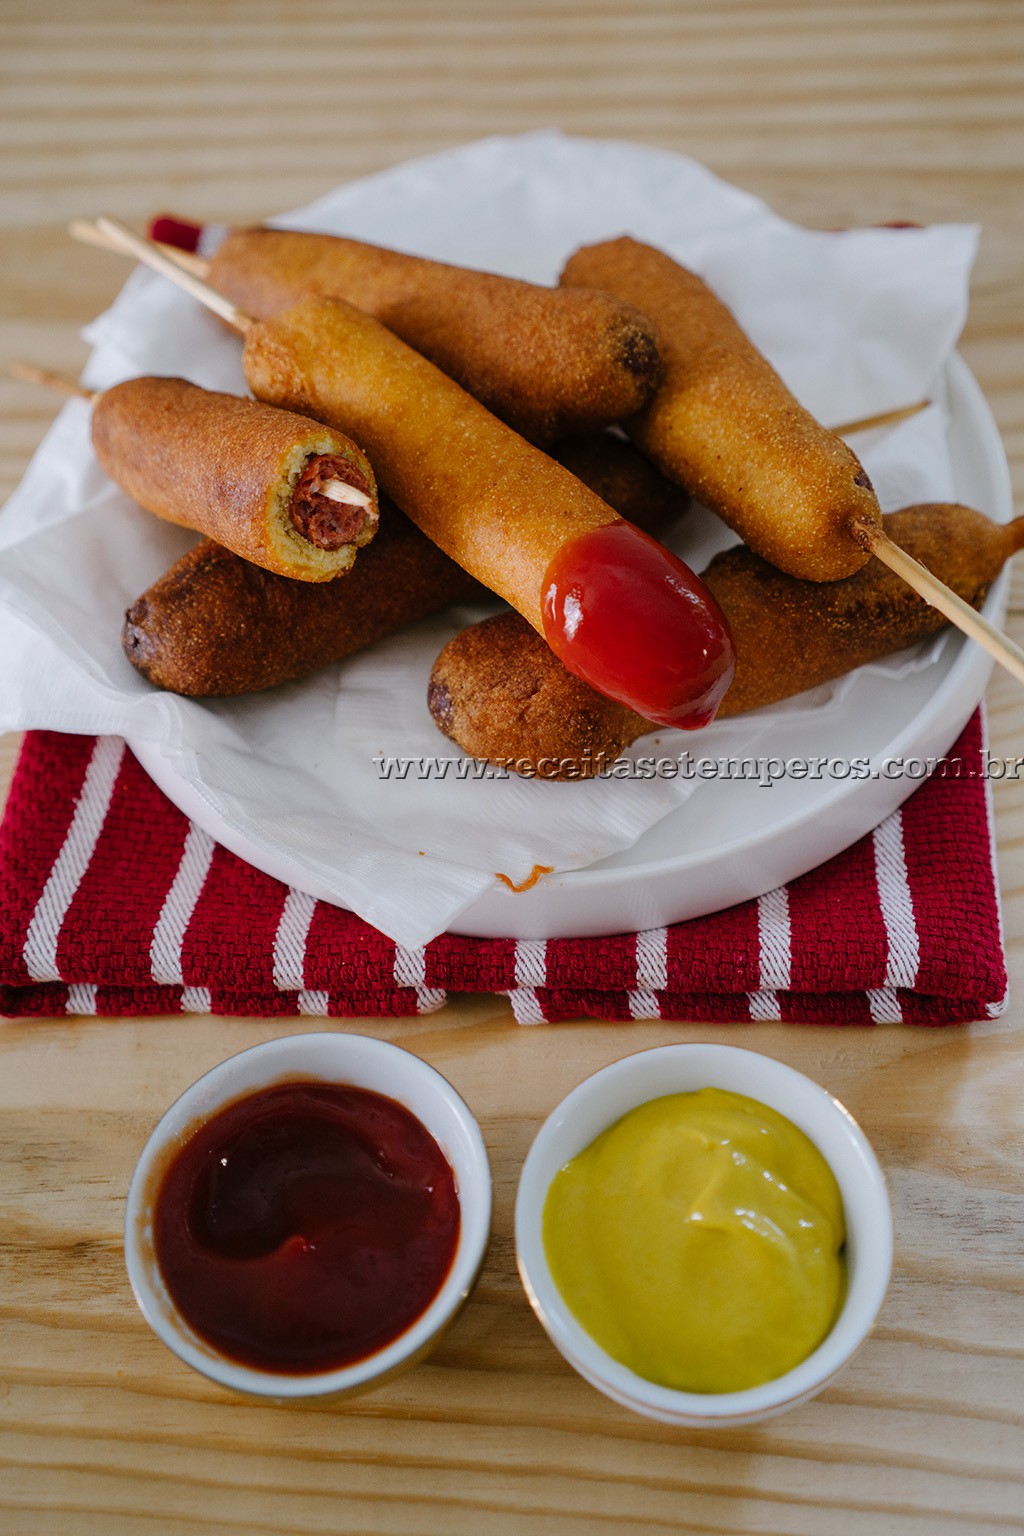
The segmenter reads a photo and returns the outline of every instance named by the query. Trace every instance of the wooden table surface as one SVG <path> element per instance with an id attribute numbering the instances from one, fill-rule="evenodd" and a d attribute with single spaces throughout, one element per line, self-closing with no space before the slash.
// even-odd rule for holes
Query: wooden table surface
<path id="1" fill-rule="evenodd" d="M 764 1025 L 714 1029 L 667 1023 L 517 1028 L 503 1000 L 464 998 L 432 1018 L 352 1025 L 407 1045 L 447 1074 L 480 1116 L 497 1179 L 494 1236 L 479 1289 L 430 1362 L 350 1405 L 296 1411 L 232 1401 L 176 1361 L 147 1329 L 129 1294 L 119 1239 L 127 1180 L 149 1128 L 175 1095 L 213 1062 L 304 1023 L 189 1018 L 0 1023 L 0 1531 L 27 1536 L 178 1536 L 184 1532 L 584 1533 L 681 1531 L 933 1536 L 1024 1528 L 1024 1033 L 1017 1022 L 1024 991 L 1024 785 L 996 785 L 999 857 L 1015 1003 L 1005 1019 L 967 1028 L 850 1030 Z M 715 0 L 178 0 L 5 0 L 0 10 L 2 353 L 74 371 L 86 356 L 76 329 L 108 303 L 125 275 L 119 263 L 66 241 L 67 219 L 106 210 L 138 224 L 159 208 L 212 219 L 251 221 L 409 156 L 495 133 L 550 126 L 684 150 L 808 225 L 971 219 L 985 228 L 963 349 L 1002 428 L 1019 493 L 1024 475 L 1024 90 L 1024 8 L 979 0 Z M 872 1339 L 821 1399 L 761 1428 L 696 1434 L 650 1424 L 602 1398 L 561 1362 L 529 1310 L 513 1264 L 512 1207 L 518 1169 L 539 1121 L 578 1080 L 629 1050 L 672 1041 L 722 1038 L 772 1054 L 828 1084 L 864 1124 L 891 1179 L 898 1242 L 892 1288 Z M 0 377 L 0 491 L 12 490 L 55 408 L 49 398 Z M 1021 750 L 1024 692 L 1000 675 L 988 691 L 994 751 Z M 7 785 L 17 743 L 0 743 L 0 784 Z"/>

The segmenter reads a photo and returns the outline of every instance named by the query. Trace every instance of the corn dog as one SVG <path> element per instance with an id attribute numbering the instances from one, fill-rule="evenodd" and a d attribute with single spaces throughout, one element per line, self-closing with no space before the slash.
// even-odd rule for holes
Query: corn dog
<path id="1" fill-rule="evenodd" d="M 617 514 L 568 472 L 510 430 L 439 370 L 370 317 L 335 299 L 309 299 L 269 321 L 249 324 L 242 361 L 254 395 L 353 431 L 369 451 L 384 490 L 424 533 L 478 580 L 512 604 L 547 640 L 567 667 L 592 685 L 655 722 L 696 729 L 712 720 L 732 674 L 732 648 L 726 623 L 716 602 L 682 562 Z"/>
<path id="2" fill-rule="evenodd" d="M 827 582 L 851 575 L 870 558 L 867 545 L 857 540 L 857 525 L 879 525 L 880 511 L 868 478 L 852 451 L 803 409 L 707 285 L 662 252 L 626 237 L 579 250 L 569 261 L 560 279 L 566 285 L 602 286 L 642 308 L 657 324 L 664 379 L 651 404 L 627 425 L 632 437 L 669 477 L 676 479 L 727 522 L 756 553 L 791 576 Z"/>
<path id="3" fill-rule="evenodd" d="M 92 441 L 101 466 L 138 504 L 161 518 L 205 533 L 237 554 L 277 574 L 315 583 L 329 580 L 351 568 L 357 548 L 370 542 L 377 525 L 376 485 L 369 460 L 347 437 L 314 421 L 254 401 L 205 390 L 179 378 L 137 378 L 118 385 L 96 397 L 92 419 Z"/>
<path id="4" fill-rule="evenodd" d="M 633 306 L 606 293 L 561 290 L 448 265 L 340 237 L 260 228 L 232 230 L 210 260 L 209 283 L 255 318 L 272 318 L 302 298 L 319 293 L 337 297 L 374 316 L 530 440 L 545 444 L 566 433 L 607 425 L 636 412 L 651 395 L 660 375 L 653 326 Z"/>
<path id="5" fill-rule="evenodd" d="M 206 538 L 185 554 L 126 611 L 121 645 L 131 665 L 156 686 L 191 697 L 230 696 L 259 691 L 308 675 L 439 609 L 479 590 L 473 581 L 385 500 L 382 504 L 380 531 L 343 582 L 311 584 L 276 575 L 253 565 Z"/>
<path id="6" fill-rule="evenodd" d="M 193 697 L 236 695 L 258 691 L 304 677 L 449 604 L 483 591 L 383 497 L 379 532 L 342 584 L 311 584 L 269 574 L 206 539 L 180 559 L 128 609 L 122 634 L 124 653 L 139 672 L 158 687 Z M 578 475 L 625 517 L 631 511 L 661 525 L 686 506 L 687 498 L 625 441 L 605 433 L 565 440 L 562 445 Z"/>
<path id="7" fill-rule="evenodd" d="M 777 702 L 928 637 L 943 626 L 943 618 L 876 559 L 843 581 L 823 585 L 785 576 L 741 544 L 715 557 L 702 575 L 729 618 L 737 650 L 736 676 L 719 712 L 722 719 Z M 596 773 L 650 728 L 649 722 L 587 687 L 566 671 L 539 638 L 514 613 L 505 613 L 462 632 L 440 653 L 431 675 L 427 702 L 438 727 L 470 755 L 513 767 L 516 763 L 547 764 L 541 776 L 579 778 Z M 906 508 L 883 519 L 890 537 L 925 564 L 967 602 L 978 608 L 1005 561 L 1024 545 L 1024 518 L 998 526 L 974 510 L 958 505 L 930 504 Z"/>

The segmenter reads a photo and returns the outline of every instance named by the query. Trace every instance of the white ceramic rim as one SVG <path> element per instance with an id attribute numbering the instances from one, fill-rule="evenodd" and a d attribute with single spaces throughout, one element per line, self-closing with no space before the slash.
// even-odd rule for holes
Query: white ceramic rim
<path id="1" fill-rule="evenodd" d="M 586 1380 L 617 1402 L 664 1422 L 695 1426 L 732 1425 L 758 1422 L 818 1393 L 863 1343 L 882 1305 L 890 1279 L 893 1251 L 892 1213 L 885 1178 L 866 1136 L 844 1106 L 821 1086 L 789 1066 L 755 1052 L 716 1044 L 682 1043 L 639 1052 L 615 1062 L 584 1081 L 558 1105 L 538 1132 L 521 1171 L 515 1211 L 516 1253 L 521 1279 L 534 1311 L 554 1345 Z M 833 1169 L 842 1195 L 847 1224 L 848 1289 L 837 1322 L 816 1350 L 793 1370 L 759 1387 L 721 1394 L 685 1393 L 650 1382 L 609 1356 L 574 1318 L 551 1276 L 542 1241 L 542 1211 L 555 1171 L 631 1108 L 657 1097 L 707 1086 L 726 1088 L 759 1100 L 781 1112 L 809 1136 Z"/>
<path id="2" fill-rule="evenodd" d="M 461 1096 L 437 1070 L 405 1048 L 371 1037 L 339 1032 L 319 1032 L 282 1037 L 254 1046 L 219 1063 L 185 1090 L 163 1115 L 146 1142 L 131 1181 L 125 1211 L 125 1257 L 133 1294 L 150 1327 L 179 1358 L 202 1374 L 233 1390 L 281 1400 L 355 1392 L 398 1370 L 423 1352 L 462 1306 L 479 1275 L 491 1232 L 492 1184 L 488 1155 L 479 1125 Z M 377 1352 L 349 1366 L 325 1372 L 295 1375 L 264 1371 L 229 1360 L 198 1336 L 176 1309 L 162 1281 L 151 1245 L 151 1212 L 159 1174 L 166 1165 L 168 1147 L 228 1103 L 277 1082 L 301 1079 L 342 1083 L 382 1093 L 408 1108 L 433 1135 L 454 1170 L 460 1205 L 460 1234 L 450 1271 L 430 1305 L 401 1335 Z M 328 1073 L 322 1064 L 336 1056 L 338 1064 Z"/>

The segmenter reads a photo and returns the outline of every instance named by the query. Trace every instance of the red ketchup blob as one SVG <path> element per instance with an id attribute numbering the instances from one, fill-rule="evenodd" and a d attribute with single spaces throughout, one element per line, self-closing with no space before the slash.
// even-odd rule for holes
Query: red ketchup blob
<path id="1" fill-rule="evenodd" d="M 697 576 L 666 548 L 628 522 L 617 521 L 587 532 L 561 547 L 548 568 L 541 591 L 546 642 L 568 669 L 598 690 L 656 724 L 693 730 L 711 723 L 732 679 L 736 657 L 728 623 L 716 600 Z"/>
<path id="2" fill-rule="evenodd" d="M 389 1098 L 359 1088 L 299 1081 L 280 1084 L 236 1101 L 197 1129 L 165 1173 L 156 1201 L 153 1236 L 157 1261 L 171 1297 L 193 1330 L 225 1356 L 259 1370 L 298 1375 L 337 1369 L 366 1358 L 399 1336 L 427 1309 L 449 1273 L 459 1236 L 460 1212 L 453 1172 L 435 1139 L 411 1113 Z"/>

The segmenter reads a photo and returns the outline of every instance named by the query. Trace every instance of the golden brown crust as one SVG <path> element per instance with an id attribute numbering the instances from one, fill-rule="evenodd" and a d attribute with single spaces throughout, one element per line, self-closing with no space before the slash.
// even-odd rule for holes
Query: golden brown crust
<path id="1" fill-rule="evenodd" d="M 540 637 L 516 613 L 503 613 L 461 632 L 441 651 L 432 671 L 428 691 L 428 705 L 437 726 L 470 755 L 514 769 L 517 763 L 528 763 L 543 778 L 587 777 L 615 758 L 638 716 L 599 694 L 564 668 Z"/>
<path id="2" fill-rule="evenodd" d="M 338 297 L 378 319 L 530 440 L 543 444 L 569 432 L 607 425 L 634 413 L 650 398 L 660 373 L 653 327 L 633 306 L 604 292 L 570 292 L 443 264 L 340 237 L 263 229 L 232 230 L 211 261 L 210 284 L 256 318 L 274 317 L 302 298 L 322 293 Z"/>
<path id="3" fill-rule="evenodd" d="M 341 586 L 303 583 L 268 574 L 206 539 L 168 570 L 129 610 L 121 639 L 127 655 L 140 672 L 156 685 L 191 696 L 230 695 L 257 691 L 303 677 L 444 606 L 479 591 L 469 577 L 386 501 L 382 502 L 380 533 Z M 584 441 L 572 460 L 581 478 L 593 477 L 623 504 L 617 510 L 667 516 L 687 500 L 678 488 L 667 484 L 630 444 L 612 438 L 588 450 Z"/>
<path id="4" fill-rule="evenodd" d="M 604 287 L 642 308 L 657 324 L 664 379 L 651 404 L 629 423 L 630 434 L 661 468 L 722 517 L 750 547 L 780 569 L 805 579 L 827 582 L 848 576 L 865 564 L 868 554 L 850 532 L 856 521 L 878 524 L 880 512 L 868 479 L 852 451 L 804 410 L 705 283 L 662 252 L 625 237 L 578 251 L 567 264 L 562 283 Z"/>
<path id="5" fill-rule="evenodd" d="M 381 531 L 342 581 L 318 584 L 297 581 L 261 570 L 209 540 L 203 540 L 178 561 L 136 601 L 127 612 L 122 637 L 123 650 L 134 667 L 154 685 L 188 696 L 234 695 L 258 691 L 308 675 L 457 600 L 473 595 L 475 584 L 390 505 L 381 506 Z"/>
<path id="6" fill-rule="evenodd" d="M 649 459 L 627 440 L 610 432 L 603 431 L 573 435 L 562 440 L 552 450 L 553 457 L 624 518 L 655 537 L 691 507 L 687 490 L 664 477 Z"/>
<path id="7" fill-rule="evenodd" d="M 941 630 L 946 621 L 891 570 L 875 559 L 839 583 L 810 585 L 785 575 L 741 546 L 714 557 L 703 578 L 727 612 L 736 643 L 737 663 L 733 683 L 719 713 L 722 719 L 776 702 L 913 644 Z M 1011 549 L 1009 533 L 972 509 L 953 504 L 931 504 L 908 508 L 883 518 L 886 533 L 974 607 L 980 606 Z"/>
<path id="8" fill-rule="evenodd" d="M 782 574 L 742 545 L 715 556 L 702 577 L 726 612 L 736 645 L 736 673 L 719 713 L 720 719 L 778 702 L 915 643 L 938 631 L 946 622 L 891 571 L 874 558 L 853 576 L 832 584 L 811 583 Z M 587 687 L 565 670 L 548 648 L 513 614 L 505 614 L 456 636 L 439 655 L 431 676 L 429 700 L 438 727 L 472 756 L 512 765 L 537 753 L 550 761 L 584 765 L 583 777 L 652 728 L 650 723 Z M 973 606 L 979 607 L 1004 562 L 1024 543 L 1024 519 L 1000 527 L 972 509 L 953 504 L 925 504 L 886 516 L 885 532 Z"/>
<path id="9" fill-rule="evenodd" d="M 240 556 L 275 573 L 309 581 L 325 581 L 349 569 L 355 552 L 351 545 L 332 552 L 317 549 L 285 525 L 289 483 L 294 483 L 310 455 L 330 454 L 352 462 L 376 503 L 375 482 L 368 458 L 346 436 L 315 421 L 250 400 L 207 390 L 181 379 L 152 377 L 129 380 L 103 393 L 95 403 L 92 420 L 92 441 L 101 466 L 142 507 L 163 519 L 204 533 Z"/>
<path id="10" fill-rule="evenodd" d="M 506 427 L 469 394 L 375 320 L 337 299 L 308 299 L 274 319 L 254 324 L 247 333 L 243 361 L 249 385 L 258 398 L 314 416 L 353 434 L 371 456 L 382 488 L 427 536 L 482 583 L 511 603 L 538 630 L 542 629 L 541 587 L 554 555 L 569 538 L 619 520 L 615 512 L 565 469 Z"/>

